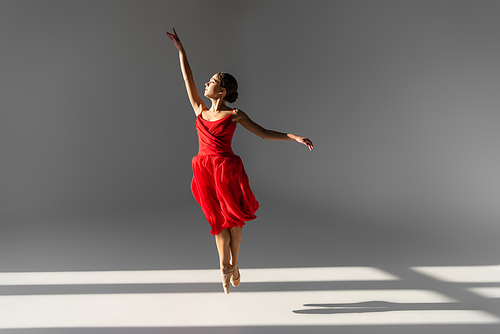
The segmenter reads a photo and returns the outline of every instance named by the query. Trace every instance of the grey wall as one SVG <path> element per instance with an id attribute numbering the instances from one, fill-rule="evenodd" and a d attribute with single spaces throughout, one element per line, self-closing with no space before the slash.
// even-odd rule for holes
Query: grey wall
<path id="1" fill-rule="evenodd" d="M 317 149 L 311 154 L 305 147 L 291 143 L 264 141 L 239 127 L 234 142 L 235 151 L 242 156 L 253 187 L 262 204 L 261 216 L 281 206 L 304 212 L 352 214 L 401 228 L 421 221 L 468 225 L 493 231 L 500 216 L 499 196 L 500 88 L 500 46 L 498 40 L 500 4 L 496 1 L 301 1 L 197 1 L 5 1 L 0 2 L 0 111 L 0 148 L 2 157 L 0 199 L 3 221 L 9 222 L 63 214 L 67 216 L 120 211 L 140 212 L 198 210 L 190 192 L 191 158 L 198 151 L 193 115 L 183 87 L 176 50 L 164 33 L 175 27 L 186 48 L 200 90 L 213 73 L 224 70 L 235 75 L 240 84 L 240 98 L 235 104 L 264 127 L 311 137 Z M 312 228 L 321 229 L 331 222 L 313 217 Z"/>

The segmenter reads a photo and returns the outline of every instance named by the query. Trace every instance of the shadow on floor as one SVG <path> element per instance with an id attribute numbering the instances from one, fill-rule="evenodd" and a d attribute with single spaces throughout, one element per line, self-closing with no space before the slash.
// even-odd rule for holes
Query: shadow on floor
<path id="1" fill-rule="evenodd" d="M 352 313 L 385 312 L 391 311 L 422 310 L 479 310 L 483 311 L 489 308 L 494 308 L 498 309 L 498 305 L 491 307 L 487 307 L 487 302 L 479 303 L 464 302 L 450 303 L 398 303 L 382 301 L 368 301 L 370 302 L 348 303 L 316 304 L 304 304 L 304 307 L 313 307 L 300 310 L 295 310 L 292 312 L 299 314 L 329 314 Z"/>

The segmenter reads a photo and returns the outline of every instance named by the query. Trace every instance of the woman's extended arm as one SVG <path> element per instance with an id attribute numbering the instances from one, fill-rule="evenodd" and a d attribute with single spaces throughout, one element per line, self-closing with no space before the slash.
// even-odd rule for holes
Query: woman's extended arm
<path id="1" fill-rule="evenodd" d="M 198 94 L 194 81 L 193 76 L 187 57 L 186 53 L 178 36 L 174 28 L 173 30 L 174 34 L 166 32 L 167 36 L 172 40 L 179 52 L 179 56 L 180 64 L 186 88 L 190 102 L 196 114 L 197 115 L 202 112 L 205 107 L 205 105 L 202 100 Z"/>
<path id="2" fill-rule="evenodd" d="M 248 130 L 258 136 L 264 139 L 273 140 L 278 140 L 289 141 L 293 140 L 306 145 L 311 152 L 314 149 L 312 141 L 308 138 L 299 136 L 292 134 L 288 134 L 272 130 L 269 130 L 264 128 L 250 119 L 247 114 L 240 110 L 236 109 L 235 112 L 235 117 L 232 119 L 236 122 L 239 123 Z"/>

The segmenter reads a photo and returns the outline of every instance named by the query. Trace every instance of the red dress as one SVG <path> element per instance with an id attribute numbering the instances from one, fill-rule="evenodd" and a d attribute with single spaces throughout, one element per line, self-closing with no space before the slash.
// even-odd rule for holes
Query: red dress
<path id="1" fill-rule="evenodd" d="M 236 126 L 231 118 L 231 114 L 217 121 L 207 121 L 202 118 L 201 112 L 196 119 L 196 126 L 199 142 L 199 153 L 192 159 L 193 175 L 191 187 L 194 196 L 201 208 L 211 227 L 211 235 L 218 235 L 222 230 L 245 225 L 245 221 L 256 219 L 255 213 L 259 206 L 249 185 L 249 181 L 240 157 L 234 154 L 231 147 L 231 142 Z"/>

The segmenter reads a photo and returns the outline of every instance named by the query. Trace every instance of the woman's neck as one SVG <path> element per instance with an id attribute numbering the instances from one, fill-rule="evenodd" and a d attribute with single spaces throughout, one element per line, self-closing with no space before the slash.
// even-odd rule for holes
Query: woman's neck
<path id="1" fill-rule="evenodd" d="M 230 109 L 225 105 L 225 101 L 222 99 L 212 99 L 212 105 L 210 109 L 210 111 L 217 113 L 221 111 L 224 111 Z"/>

